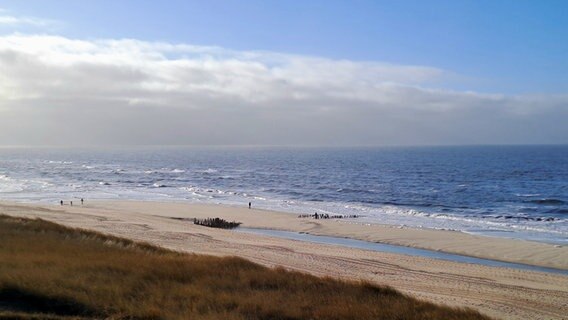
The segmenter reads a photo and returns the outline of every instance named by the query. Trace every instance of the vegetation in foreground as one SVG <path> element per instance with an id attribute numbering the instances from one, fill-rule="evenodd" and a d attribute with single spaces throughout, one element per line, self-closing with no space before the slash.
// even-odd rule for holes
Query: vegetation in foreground
<path id="1" fill-rule="evenodd" d="M 225 258 L 177 253 L 149 245 L 87 231 L 67 228 L 47 221 L 0 216 L 0 318 L 55 319 L 84 318 L 142 319 L 489 319 L 474 311 L 444 307 L 410 298 L 390 288 L 364 283 L 351 283 L 328 278 L 322 278 L 282 269 L 270 269 L 239 258 Z"/>

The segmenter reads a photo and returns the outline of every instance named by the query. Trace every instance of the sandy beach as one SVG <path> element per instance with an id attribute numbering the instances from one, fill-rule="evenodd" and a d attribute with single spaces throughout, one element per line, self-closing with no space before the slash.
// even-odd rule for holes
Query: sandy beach
<path id="1" fill-rule="evenodd" d="M 194 225 L 189 219 L 194 218 L 217 217 L 242 222 L 245 227 L 307 232 L 316 235 L 328 235 L 421 248 L 505 261 L 564 269 L 568 269 L 568 248 L 543 243 L 476 236 L 458 232 L 407 228 L 359 223 L 356 219 L 330 220 L 301 219 L 292 214 L 236 207 L 198 204 L 131 201 L 97 201 L 75 206 L 33 205 L 4 202 L 0 204 L 0 214 L 41 218 L 68 226 L 88 229 L 150 243 L 181 251 L 224 256 L 237 255 L 268 266 L 280 266 L 309 273 L 355 280 L 366 280 L 393 287 L 413 296 L 435 302 L 455 306 L 471 307 L 491 316 L 504 319 L 565 319 L 568 312 L 568 276 L 454 262 L 283 239 L 204 227 Z"/>

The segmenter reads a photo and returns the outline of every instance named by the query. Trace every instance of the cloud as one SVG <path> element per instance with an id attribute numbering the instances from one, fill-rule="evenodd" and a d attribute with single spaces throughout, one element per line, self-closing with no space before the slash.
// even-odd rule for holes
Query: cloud
<path id="1" fill-rule="evenodd" d="M 19 16 L 11 14 L 7 9 L 0 8 L 0 28 L 4 27 L 5 28 L 16 29 L 23 28 L 48 29 L 53 29 L 61 26 L 62 24 L 60 21 L 27 16 Z"/>
<path id="2" fill-rule="evenodd" d="M 0 19 L 0 25 L 8 25 L 17 26 L 28 25 L 36 27 L 46 27 L 53 26 L 59 24 L 56 20 L 50 20 L 42 19 L 31 17 L 19 17 L 7 15 L 0 15 Z M 0 14 L 3 12 L 4 11 L 0 11 Z"/>
<path id="3" fill-rule="evenodd" d="M 128 39 L 80 40 L 56 36 L 15 34 L 0 37 L 0 144 L 232 144 L 351 145 L 520 143 L 568 143 L 568 131 L 563 124 L 568 118 L 568 95 L 509 95 L 444 90 L 444 83 L 452 80 L 451 72 L 431 67 L 341 60 L 259 51 L 237 51 L 221 48 Z"/>

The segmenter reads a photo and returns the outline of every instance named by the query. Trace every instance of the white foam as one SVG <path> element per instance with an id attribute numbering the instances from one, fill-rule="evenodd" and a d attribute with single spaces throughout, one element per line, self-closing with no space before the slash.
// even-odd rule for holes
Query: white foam
<path id="1" fill-rule="evenodd" d="M 164 184 L 155 183 L 154 182 L 153 187 L 158 188 L 164 188 L 168 186 Z"/>

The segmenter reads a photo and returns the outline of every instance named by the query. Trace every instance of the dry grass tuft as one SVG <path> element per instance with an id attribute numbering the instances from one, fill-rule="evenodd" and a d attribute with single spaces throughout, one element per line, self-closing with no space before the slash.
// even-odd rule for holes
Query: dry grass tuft
<path id="1" fill-rule="evenodd" d="M 353 283 L 327 278 L 320 278 L 279 268 L 269 269 L 240 258 L 224 258 L 176 253 L 149 245 L 87 231 L 67 228 L 46 221 L 0 216 L 0 318 L 15 319 L 77 319 L 81 318 L 142 319 L 399 319 L 489 319 L 475 311 L 444 307 L 410 298 L 391 288 L 378 286 L 368 283 Z"/>

